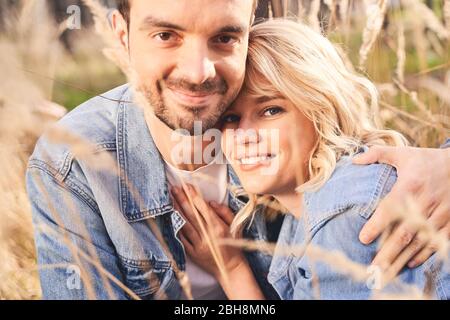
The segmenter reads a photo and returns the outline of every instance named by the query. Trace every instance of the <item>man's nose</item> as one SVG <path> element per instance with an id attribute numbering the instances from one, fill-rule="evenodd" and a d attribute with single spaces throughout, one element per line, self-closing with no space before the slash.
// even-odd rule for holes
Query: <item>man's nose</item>
<path id="1" fill-rule="evenodd" d="M 190 43 L 185 45 L 185 50 L 181 53 L 178 65 L 178 68 L 182 78 L 194 84 L 201 84 L 205 82 L 209 79 L 214 79 L 216 76 L 215 63 L 211 58 L 211 54 L 209 51 L 208 44 L 203 42 L 199 39 L 191 40 Z"/>

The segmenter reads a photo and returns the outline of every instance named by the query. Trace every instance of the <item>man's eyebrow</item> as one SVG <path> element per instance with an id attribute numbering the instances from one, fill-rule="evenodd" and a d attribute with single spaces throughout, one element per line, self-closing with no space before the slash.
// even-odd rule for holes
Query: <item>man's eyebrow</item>
<path id="1" fill-rule="evenodd" d="M 284 99 L 284 97 L 280 96 L 261 96 L 256 99 L 256 103 L 260 104 L 268 102 L 274 100 L 280 99 Z"/>
<path id="2" fill-rule="evenodd" d="M 242 34 L 246 32 L 247 32 L 248 28 L 240 25 L 228 25 L 218 29 L 217 33 L 233 33 Z"/>
<path id="3" fill-rule="evenodd" d="M 142 24 L 141 22 L 140 30 L 152 27 L 161 28 L 165 28 L 177 30 L 181 31 L 185 31 L 186 29 L 182 27 L 167 21 L 162 20 L 151 16 L 147 16 L 147 17 L 143 19 Z"/>
<path id="4" fill-rule="evenodd" d="M 140 29 L 144 29 L 153 27 L 156 28 L 165 28 L 177 30 L 181 31 L 185 31 L 187 30 L 183 27 L 167 21 L 150 16 L 146 16 L 148 17 L 144 18 L 141 24 Z M 242 34 L 247 32 L 248 28 L 244 26 L 240 25 L 227 25 L 218 29 L 215 33 L 231 33 Z"/>

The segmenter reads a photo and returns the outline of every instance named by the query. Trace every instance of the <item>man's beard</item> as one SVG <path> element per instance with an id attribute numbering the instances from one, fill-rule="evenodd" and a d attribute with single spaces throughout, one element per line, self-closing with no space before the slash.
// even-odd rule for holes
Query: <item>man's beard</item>
<path id="1" fill-rule="evenodd" d="M 155 116 L 173 130 L 182 129 L 188 131 L 190 135 L 195 135 L 203 134 L 208 130 L 216 126 L 221 116 L 233 101 L 234 97 L 222 101 L 215 107 L 208 110 L 208 114 L 201 116 L 204 108 L 202 107 L 184 106 L 193 115 L 189 117 L 178 115 L 176 109 L 167 105 L 162 94 L 163 88 L 180 88 L 192 92 L 198 92 L 212 94 L 220 94 L 223 98 L 228 91 L 228 85 L 223 80 L 218 83 L 208 81 L 200 85 L 194 85 L 182 80 L 168 80 L 166 81 L 158 81 L 155 86 L 150 87 L 142 85 L 145 96 L 153 108 Z M 196 122 L 201 123 L 201 132 L 194 130 Z"/>

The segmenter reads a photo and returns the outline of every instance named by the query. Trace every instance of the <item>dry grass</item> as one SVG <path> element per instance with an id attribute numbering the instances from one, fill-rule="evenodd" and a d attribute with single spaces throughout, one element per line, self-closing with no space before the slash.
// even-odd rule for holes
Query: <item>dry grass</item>
<path id="1" fill-rule="evenodd" d="M 347 63 L 358 67 L 377 83 L 382 96 L 380 115 L 386 126 L 400 130 L 417 146 L 437 147 L 450 133 L 450 81 L 449 60 L 450 0 L 440 1 L 440 11 L 433 11 L 417 0 L 402 0 L 402 8 L 390 8 L 387 1 L 364 1 L 371 11 L 359 1 L 325 1 L 329 10 L 328 21 L 321 21 L 319 15 L 320 1 L 311 1 L 309 11 L 302 5 L 298 6 L 299 18 L 310 23 L 317 31 L 324 25 L 331 39 L 340 44 Z M 62 108 L 49 102 L 56 96 L 54 79 L 61 76 L 67 82 L 72 82 L 70 76 L 78 66 L 74 57 L 64 52 L 58 39 L 65 26 L 56 24 L 49 18 L 43 1 L 27 0 L 18 9 L 7 14 L 6 29 L 0 36 L 0 70 L 9 77 L 0 83 L 0 186 L 1 190 L 0 257 L 0 299 L 38 299 L 40 294 L 33 240 L 30 209 L 25 190 L 24 177 L 27 160 L 38 136 L 63 114 Z M 147 101 L 137 88 L 137 77 L 128 64 L 127 57 L 110 32 L 105 9 L 93 0 L 84 0 L 96 18 L 96 29 L 104 42 L 104 53 L 126 76 L 135 89 L 135 96 L 139 105 L 150 111 Z M 50 139 L 70 145 L 74 154 L 99 170 L 116 170 L 114 161 L 103 154 L 95 154 L 89 144 L 68 132 L 55 128 L 48 132 Z M 281 254 L 305 254 L 316 260 L 331 263 L 340 271 L 358 280 L 364 280 L 367 275 L 365 266 L 357 265 L 342 255 L 307 246 L 296 248 L 282 248 Z M 441 257 L 448 253 L 448 241 L 435 233 L 413 206 L 396 210 L 399 220 L 407 219 L 439 244 Z M 218 249 L 221 243 L 270 252 L 275 249 L 272 244 L 215 239 L 204 225 L 201 230 L 207 237 L 219 265 L 224 266 Z M 82 251 L 71 247 L 75 256 L 92 264 L 100 269 L 104 280 L 118 281 L 98 264 L 95 253 Z M 88 66 L 104 65 L 105 61 L 86 44 L 86 56 L 99 57 L 87 60 Z M 185 273 L 175 270 L 188 297 L 190 296 L 189 281 Z M 427 298 L 412 288 L 409 298 Z M 157 229 L 149 218 L 150 229 L 164 242 Z M 396 296 L 374 296 L 374 298 L 400 298 Z M 283 12 L 278 6 L 272 12 Z M 67 67 L 59 69 L 62 60 Z M 167 256 L 172 257 L 166 246 Z M 92 34 L 85 37 L 92 40 Z M 73 84 L 72 89 L 81 86 Z M 83 279 L 89 284 L 89 277 Z"/>

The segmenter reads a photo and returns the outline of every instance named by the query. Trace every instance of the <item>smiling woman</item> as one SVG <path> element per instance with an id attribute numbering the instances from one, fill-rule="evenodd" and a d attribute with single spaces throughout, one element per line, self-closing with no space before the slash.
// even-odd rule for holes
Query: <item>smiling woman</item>
<path id="1" fill-rule="evenodd" d="M 276 174 L 258 179 L 259 171 L 249 170 L 249 166 L 237 163 L 235 167 L 245 188 L 252 194 L 274 194 L 296 189 L 300 193 L 319 189 L 330 178 L 340 158 L 345 155 L 350 156 L 358 152 L 362 145 L 406 145 L 404 139 L 398 132 L 380 129 L 369 115 L 377 113 L 378 101 L 376 88 L 369 80 L 349 70 L 331 42 L 305 25 L 287 21 L 273 20 L 254 26 L 251 32 L 246 80 L 242 92 L 234 104 L 225 114 L 224 129 L 233 128 L 279 129 L 280 142 L 276 149 L 269 153 L 278 155 L 270 161 L 252 165 L 252 169 L 267 166 L 276 161 L 280 171 Z M 244 222 L 249 220 L 256 204 L 250 201 L 246 208 L 238 214 L 232 226 L 234 232 L 240 231 Z M 235 161 L 243 156 L 232 152 L 240 145 L 234 136 L 224 134 L 226 156 Z M 253 144 L 253 148 L 269 138 L 261 134 Z M 250 197 L 258 202 L 267 202 L 267 197 Z M 233 143 L 238 146 L 228 151 Z M 244 144 L 247 154 L 249 143 Z M 292 172 L 287 175 L 281 172 Z"/>
<path id="2" fill-rule="evenodd" d="M 187 190 L 188 195 L 204 219 L 205 229 L 210 228 L 218 239 L 231 236 L 242 237 L 251 228 L 262 228 L 261 223 L 275 201 L 285 208 L 285 214 L 275 249 L 266 248 L 273 255 L 267 279 L 282 299 L 367 299 L 383 295 L 411 295 L 416 292 L 430 298 L 448 299 L 450 276 L 440 258 L 447 258 L 446 251 L 441 257 L 433 256 L 422 266 L 411 269 L 402 269 L 397 278 L 397 271 L 382 264 L 370 265 L 379 247 L 379 241 L 366 245 L 358 241 L 358 233 L 374 213 L 377 206 L 392 189 L 397 179 L 396 168 L 380 163 L 362 166 L 351 163 L 354 155 L 368 151 L 368 146 L 405 146 L 405 139 L 396 131 L 380 129 L 372 118 L 378 106 L 376 88 L 370 81 L 346 66 L 338 52 L 329 40 L 306 25 L 288 20 L 270 20 L 254 26 L 250 34 L 248 62 L 244 86 L 238 98 L 222 117 L 223 128 L 224 151 L 249 198 L 248 205 L 235 216 L 228 207 L 202 201 L 192 187 Z M 249 269 L 239 252 L 231 252 L 228 247 L 221 250 L 232 280 L 227 283 L 223 282 L 217 268 L 213 267 L 211 255 L 202 248 L 203 238 L 197 236 L 199 228 L 188 219 L 188 226 L 181 239 L 195 262 L 210 268 L 230 298 L 242 298 L 241 288 L 245 287 L 248 293 L 243 299 L 258 298 L 260 294 L 252 276 L 241 276 Z M 193 209 L 186 208 L 187 198 L 178 191 L 177 200 L 189 218 Z M 218 228 L 211 216 L 225 217 L 226 227 Z M 230 244 L 252 248 L 251 242 L 226 241 Z M 269 141 L 273 132 L 278 132 L 278 142 L 275 146 Z M 263 170 L 275 163 L 275 169 L 267 175 Z M 393 210 L 402 211 L 393 204 Z"/>

